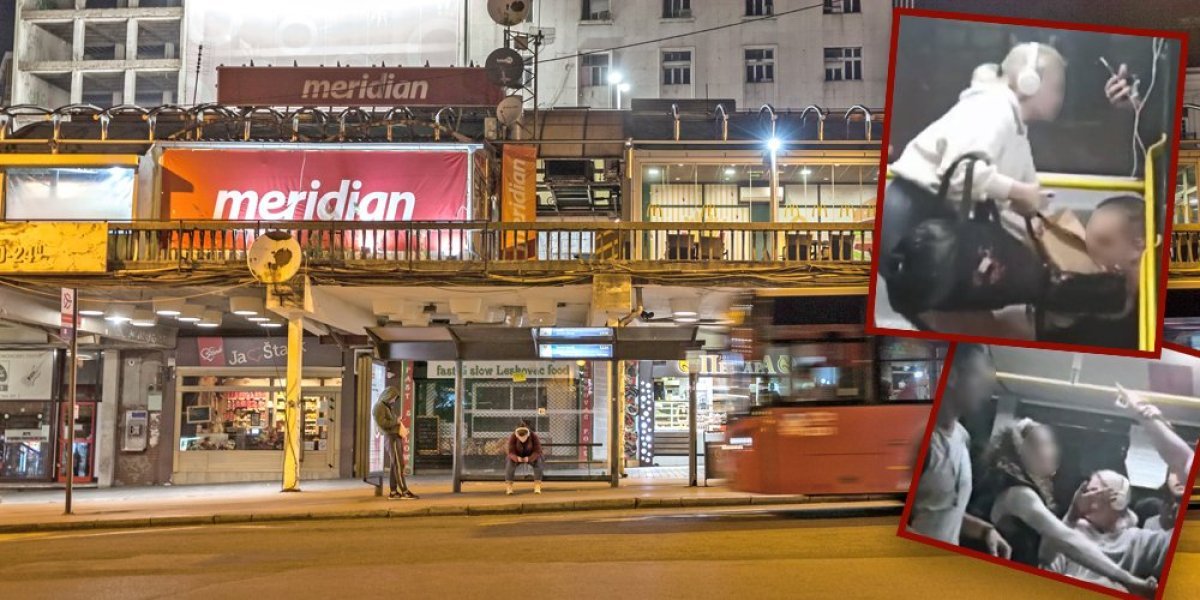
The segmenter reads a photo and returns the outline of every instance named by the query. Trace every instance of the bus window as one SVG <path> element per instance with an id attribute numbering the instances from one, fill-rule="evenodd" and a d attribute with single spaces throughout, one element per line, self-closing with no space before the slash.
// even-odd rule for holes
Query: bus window
<path id="1" fill-rule="evenodd" d="M 934 342 L 910 339 L 884 337 L 879 339 L 879 357 L 880 395 L 881 401 L 933 401 L 939 374 L 941 344 Z"/>
<path id="2" fill-rule="evenodd" d="M 783 363 L 791 367 L 765 379 L 774 403 L 784 404 L 810 402 L 845 401 L 867 401 L 869 392 L 870 371 L 869 348 L 866 341 L 841 341 L 816 343 L 798 343 L 787 346 L 773 346 L 767 356 L 785 355 L 788 359 Z"/>

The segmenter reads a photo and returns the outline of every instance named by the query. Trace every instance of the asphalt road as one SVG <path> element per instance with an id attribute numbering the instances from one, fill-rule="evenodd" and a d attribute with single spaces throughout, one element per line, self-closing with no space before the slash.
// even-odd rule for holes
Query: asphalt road
<path id="1" fill-rule="evenodd" d="M 354 597 L 434 598 L 901 598 L 955 597 L 981 599 L 1096 597 L 1061 584 L 949 553 L 895 537 L 896 516 L 836 519 L 803 519 L 746 509 L 702 513 L 651 511 L 522 516 L 329 521 L 78 532 L 0 535 L 0 598 L 133 598 L 331 598 Z M 1166 597 L 1192 598 L 1200 587 L 1200 523 L 1199 519 L 1186 526 Z"/>

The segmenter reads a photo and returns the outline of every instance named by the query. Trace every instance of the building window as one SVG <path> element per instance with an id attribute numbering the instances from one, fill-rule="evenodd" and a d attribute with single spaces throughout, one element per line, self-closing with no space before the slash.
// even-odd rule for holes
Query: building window
<path id="1" fill-rule="evenodd" d="M 862 80 L 862 47 L 842 47 L 840 48 L 824 48 L 825 76 L 825 81 Z"/>
<path id="2" fill-rule="evenodd" d="M 690 5 L 690 0 L 663 0 L 663 18 L 692 18 L 692 13 Z"/>
<path id="3" fill-rule="evenodd" d="M 773 0 L 746 0 L 746 16 L 769 16 L 773 14 Z"/>
<path id="4" fill-rule="evenodd" d="M 606 21 L 611 20 L 611 9 L 610 11 L 611 0 L 582 0 L 582 15 L 581 19 L 584 21 Z"/>
<path id="5" fill-rule="evenodd" d="M 585 87 L 608 85 L 607 79 L 610 66 L 610 54 L 596 53 L 598 54 L 587 54 L 581 57 L 581 62 L 580 73 L 582 80 L 582 85 Z"/>
<path id="6" fill-rule="evenodd" d="M 691 85 L 692 55 L 691 51 L 665 51 L 662 55 L 662 85 Z"/>
<path id="7" fill-rule="evenodd" d="M 861 0 L 824 0 L 824 6 L 823 13 L 828 14 L 861 13 Z"/>
<path id="8" fill-rule="evenodd" d="M 774 81 L 774 50 L 767 48 L 745 49 L 746 83 L 768 83 Z"/>

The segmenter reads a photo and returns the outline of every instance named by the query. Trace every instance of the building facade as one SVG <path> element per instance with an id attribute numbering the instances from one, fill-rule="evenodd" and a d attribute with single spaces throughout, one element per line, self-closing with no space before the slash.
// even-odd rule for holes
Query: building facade
<path id="1" fill-rule="evenodd" d="M 504 30 L 488 17 L 485 0 L 402 3 L 386 7 L 363 0 L 350 0 L 345 10 L 333 15 L 317 5 L 296 6 L 283 0 L 259 0 L 251 4 L 226 0 L 16 0 L 14 103 L 47 106 L 87 103 L 103 107 L 119 105 L 201 104 L 216 101 L 216 68 L 220 65 L 352 65 L 482 65 L 491 51 L 504 45 Z M 618 0 L 534 0 L 528 22 L 513 31 L 543 33 L 536 82 L 541 107 L 615 108 L 619 92 L 626 108 L 634 98 L 727 99 L 741 107 L 775 106 L 882 107 L 885 93 L 891 5 L 884 0 L 827 0 L 823 7 L 796 0 L 672 0 L 659 3 Z"/>

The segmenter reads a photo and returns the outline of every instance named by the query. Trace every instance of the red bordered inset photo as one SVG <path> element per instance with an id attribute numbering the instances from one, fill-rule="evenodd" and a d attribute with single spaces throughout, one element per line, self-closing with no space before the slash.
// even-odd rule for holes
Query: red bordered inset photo
<path id="1" fill-rule="evenodd" d="M 1186 35 L 1182 33 L 899 9 L 894 14 L 884 147 L 874 242 L 868 328 L 873 333 L 1147 357 L 1161 353 L 1161 326 L 1165 289 L 1168 229 L 1179 139 Z"/>
<path id="2" fill-rule="evenodd" d="M 899 530 L 899 536 L 1120 598 L 1161 598 L 1196 475 L 1194 456 L 1200 428 L 1200 357 L 1194 350 L 1168 345 L 1159 360 L 966 343 L 952 345 L 917 462 Z"/>

